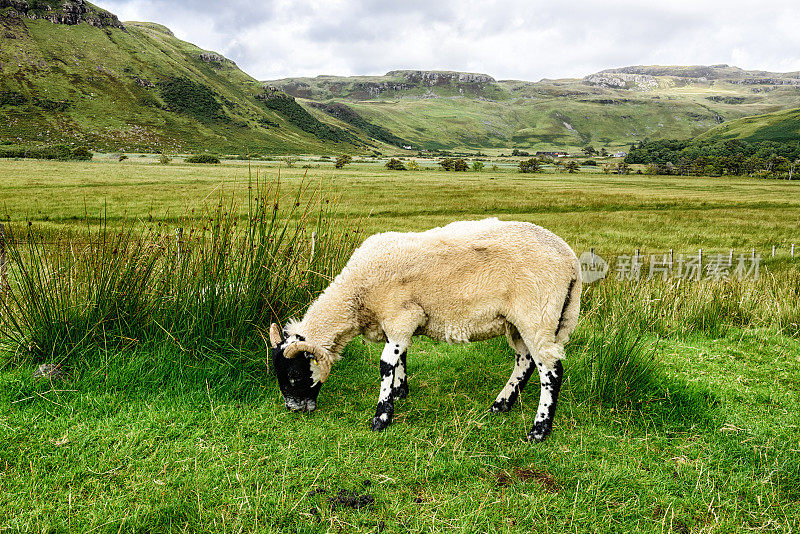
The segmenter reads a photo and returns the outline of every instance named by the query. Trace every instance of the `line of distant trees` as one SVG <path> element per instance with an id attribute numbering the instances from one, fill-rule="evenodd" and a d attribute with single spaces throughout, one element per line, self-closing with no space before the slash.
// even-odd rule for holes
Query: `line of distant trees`
<path id="1" fill-rule="evenodd" d="M 736 139 L 714 142 L 665 140 L 655 141 L 646 140 L 633 145 L 624 161 L 627 164 L 645 164 L 647 174 L 670 175 L 717 176 L 727 175 L 736 176 L 751 176 L 767 178 L 796 179 L 800 170 L 800 142 L 779 142 L 771 141 L 749 142 Z"/>

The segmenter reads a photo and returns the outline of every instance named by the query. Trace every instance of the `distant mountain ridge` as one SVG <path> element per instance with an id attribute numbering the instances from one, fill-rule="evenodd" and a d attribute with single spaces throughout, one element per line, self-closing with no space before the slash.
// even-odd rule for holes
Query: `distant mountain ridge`
<path id="1" fill-rule="evenodd" d="M 631 66 L 603 70 L 580 79 L 544 79 L 537 82 L 514 80 L 498 80 L 486 74 L 429 70 L 392 70 L 381 76 L 319 76 L 265 81 L 267 85 L 295 97 L 306 107 L 344 105 L 360 117 L 387 130 L 415 147 L 430 149 L 526 148 L 545 150 L 582 147 L 588 144 L 598 147 L 623 147 L 644 139 L 686 139 L 694 137 L 727 120 L 800 106 L 800 73 L 777 73 L 745 70 L 727 65 L 705 66 Z"/>

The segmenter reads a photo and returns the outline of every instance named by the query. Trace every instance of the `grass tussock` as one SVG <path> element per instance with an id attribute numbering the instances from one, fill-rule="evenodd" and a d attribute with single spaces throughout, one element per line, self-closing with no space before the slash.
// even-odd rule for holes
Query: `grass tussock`
<path id="1" fill-rule="evenodd" d="M 577 403 L 586 403 L 606 408 L 613 408 L 620 412 L 645 417 L 645 421 L 661 426 L 688 426 L 708 423 L 713 414 L 713 406 L 718 402 L 710 392 L 668 375 L 659 361 L 660 345 L 656 339 L 638 330 L 636 325 L 614 317 L 604 317 L 593 314 L 597 310 L 589 310 L 588 317 L 574 335 L 570 343 L 572 354 L 568 360 L 565 374 L 568 386 L 568 393 Z"/>
<path id="2" fill-rule="evenodd" d="M 243 349 L 264 349 L 267 325 L 302 311 L 336 274 L 354 249 L 359 231 L 335 220 L 336 203 L 321 189 L 302 184 L 289 194 L 282 192 L 278 182 L 254 180 L 249 185 L 246 210 L 240 210 L 235 201 L 220 194 L 219 202 L 184 220 L 181 233 L 162 224 L 112 226 L 105 217 L 97 227 L 45 237 L 30 225 L 21 232 L 12 230 L 8 246 L 10 290 L 2 309 L 2 337 L 13 359 L 66 362 L 94 346 L 106 352 L 154 343 L 170 343 L 185 352 L 221 353 L 231 350 L 241 355 Z"/>
<path id="3" fill-rule="evenodd" d="M 792 270 L 773 275 L 766 274 L 757 280 L 726 280 L 688 283 L 684 280 L 649 280 L 632 283 L 609 280 L 587 287 L 582 296 L 581 322 L 570 343 L 572 354 L 568 361 L 569 390 L 576 401 L 631 411 L 645 415 L 654 422 L 684 424 L 707 423 L 717 401 L 709 392 L 678 379 L 669 377 L 660 361 L 660 352 L 666 347 L 664 340 L 685 339 L 698 335 L 710 339 L 721 339 L 733 329 L 769 329 L 776 333 L 797 337 L 800 320 L 800 275 Z"/>

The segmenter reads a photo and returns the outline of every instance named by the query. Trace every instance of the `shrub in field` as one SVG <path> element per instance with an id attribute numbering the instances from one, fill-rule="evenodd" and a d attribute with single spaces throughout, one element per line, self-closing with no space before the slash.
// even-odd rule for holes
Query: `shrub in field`
<path id="1" fill-rule="evenodd" d="M 162 153 L 159 157 L 159 163 L 163 165 L 165 165 L 169 164 L 172 160 L 173 159 L 167 156 L 167 155 Z"/>
<path id="2" fill-rule="evenodd" d="M 348 155 L 342 155 L 338 157 L 337 158 L 334 166 L 335 166 L 336 169 L 341 169 L 352 161 L 352 157 Z"/>
<path id="3" fill-rule="evenodd" d="M 406 168 L 403 163 L 403 162 L 396 158 L 392 158 L 386 162 L 386 168 L 390 170 L 406 170 Z"/>
<path id="4" fill-rule="evenodd" d="M 241 216 L 235 202 L 221 198 L 216 207 L 204 209 L 202 217 L 187 220 L 180 238 L 161 225 L 113 228 L 105 218 L 96 229 L 45 238 L 32 227 L 10 233 L 8 246 L 10 291 L 2 307 L 2 339 L 12 358 L 69 362 L 89 349 L 113 350 L 151 344 L 170 344 L 182 351 L 202 355 L 245 349 L 260 352 L 266 347 L 263 334 L 270 324 L 301 312 L 337 273 L 354 248 L 358 232 L 333 218 L 333 203 L 321 193 L 304 186 L 287 196 L 273 183 L 251 184 L 247 208 Z"/>
<path id="5" fill-rule="evenodd" d="M 472 165 L 472 170 L 476 172 L 481 172 L 484 168 L 484 163 L 480 161 L 474 161 Z"/>
<path id="6" fill-rule="evenodd" d="M 460 158 L 456 159 L 452 158 L 446 158 L 438 162 L 442 169 L 446 171 L 467 171 L 469 168 L 469 166 L 465 160 Z"/>
<path id="7" fill-rule="evenodd" d="M 540 168 L 540 161 L 536 158 L 531 158 L 527 160 L 520 161 L 519 166 L 519 172 L 524 173 L 534 173 L 539 172 Z"/>
<path id="8" fill-rule="evenodd" d="M 220 159 L 216 156 L 208 154 L 198 154 L 187 157 L 185 161 L 186 163 L 207 164 L 220 164 Z"/>
<path id="9" fill-rule="evenodd" d="M 92 152 L 85 147 L 77 147 L 71 150 L 69 159 L 79 161 L 86 161 L 91 160 L 93 156 Z"/>

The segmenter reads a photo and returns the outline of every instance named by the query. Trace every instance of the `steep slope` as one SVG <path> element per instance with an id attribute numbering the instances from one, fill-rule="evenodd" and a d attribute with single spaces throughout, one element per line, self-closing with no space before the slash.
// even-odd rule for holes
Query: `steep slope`
<path id="1" fill-rule="evenodd" d="M 266 82 L 272 86 L 296 97 L 305 106 L 343 104 L 367 122 L 377 124 L 416 147 L 438 149 L 524 148 L 528 149 L 579 148 L 588 144 L 610 148 L 626 146 L 643 139 L 690 139 L 725 121 L 759 113 L 800 106 L 800 77 L 797 73 L 779 74 L 760 71 L 747 71 L 726 65 L 679 67 L 628 67 L 603 71 L 580 79 L 544 80 L 533 82 L 495 79 L 487 75 L 441 71 L 392 71 L 383 76 L 291 78 Z"/>
<path id="2" fill-rule="evenodd" d="M 699 141 L 715 141 L 731 139 L 737 139 L 750 142 L 770 141 L 782 143 L 790 142 L 795 144 L 800 142 L 800 109 L 793 109 L 747 117 L 722 124 L 702 134 L 695 139 Z"/>
<path id="3" fill-rule="evenodd" d="M 206 149 L 224 152 L 262 151 L 267 152 L 308 152 L 329 153 L 364 144 L 365 136 L 322 123 L 283 93 L 265 90 L 263 85 L 240 70 L 231 60 L 178 39 L 165 27 L 151 23 L 119 22 L 115 16 L 81 0 L 0 0 L 0 139 L 20 143 L 81 143 L 100 150 L 163 150 L 172 152 Z"/>

